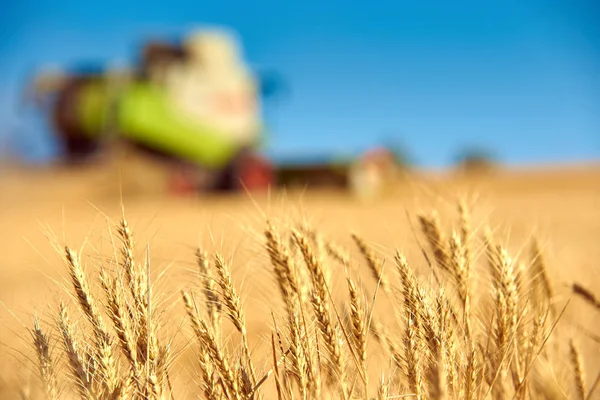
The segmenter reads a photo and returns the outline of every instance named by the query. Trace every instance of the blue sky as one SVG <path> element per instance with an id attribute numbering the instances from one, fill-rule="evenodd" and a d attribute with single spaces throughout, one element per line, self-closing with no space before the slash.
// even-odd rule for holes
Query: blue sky
<path id="1" fill-rule="evenodd" d="M 3 0 L 0 21 L 0 137 L 25 144 L 30 156 L 42 159 L 51 156 L 54 148 L 44 127 L 16 112 L 17 96 L 28 70 L 42 64 L 66 65 L 83 60 L 128 61 L 135 53 L 135 45 L 149 35 L 161 36 L 183 33 L 199 24 L 228 26 L 240 33 L 248 60 L 256 66 L 278 70 L 290 83 L 292 94 L 282 102 L 267 103 L 266 117 L 272 131 L 268 152 L 281 156 L 312 153 L 356 152 L 383 141 L 399 141 L 418 164 L 435 167 L 450 164 L 458 151 L 468 146 L 492 150 L 500 159 L 512 165 L 600 160 L 600 3 L 594 0 L 406 1 L 351 2 L 338 0 L 289 2 L 270 0 L 210 2 L 174 0 L 160 2 L 153 0 L 135 2 L 120 0 L 89 1 L 41 0 L 16 1 Z"/>

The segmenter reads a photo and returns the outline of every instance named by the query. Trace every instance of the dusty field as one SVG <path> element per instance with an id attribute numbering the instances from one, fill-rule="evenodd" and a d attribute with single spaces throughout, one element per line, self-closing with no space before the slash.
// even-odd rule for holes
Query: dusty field
<path id="1" fill-rule="evenodd" d="M 425 264 L 407 215 L 414 221 L 415 213 L 438 209 L 447 228 L 456 220 L 455 201 L 463 195 L 470 195 L 474 224 L 488 223 L 513 253 L 522 251 L 534 229 L 541 241 L 552 277 L 561 295 L 559 301 L 564 302 L 569 296 L 562 283 L 575 280 L 600 293 L 600 167 L 594 166 L 551 171 L 503 172 L 484 179 L 453 179 L 441 177 L 415 177 L 399 186 L 394 194 L 372 203 L 362 203 L 337 193 L 273 194 L 269 196 L 189 199 L 174 199 L 154 194 L 143 198 L 132 193 L 124 194 L 125 212 L 139 245 L 138 254 L 143 257 L 144 246 L 148 242 L 152 260 L 152 275 L 166 305 L 178 297 L 178 289 L 195 286 L 194 250 L 199 244 L 209 251 L 218 250 L 231 262 L 235 284 L 239 287 L 246 307 L 252 346 L 268 346 L 265 340 L 271 329 L 269 306 L 277 294 L 270 272 L 267 253 L 261 245 L 266 216 L 278 222 L 305 217 L 328 237 L 353 250 L 350 232 L 358 232 L 383 255 L 390 257 L 397 247 L 405 252 L 411 264 L 421 268 Z M 112 254 L 110 231 L 121 215 L 120 199 L 103 186 L 109 182 L 89 173 L 78 175 L 46 172 L 43 176 L 26 173 L 19 175 L 7 174 L 0 184 L 0 337 L 0 393 L 4 399 L 17 394 L 3 391 L 18 379 L 29 379 L 31 375 L 23 361 L 22 351 L 30 357 L 27 332 L 21 322 L 30 326 L 34 309 L 46 321 L 56 308 L 57 297 L 66 298 L 66 294 L 54 281 L 64 282 L 67 276 L 66 268 L 52 246 L 52 241 L 82 250 L 89 266 Z M 600 335 L 600 314 L 573 297 L 562 321 L 577 330 L 581 326 Z M 600 345 L 580 334 L 589 380 L 593 380 L 600 369 Z M 167 327 L 175 333 L 183 323 L 182 310 L 173 309 Z M 181 372 L 180 383 L 183 387 L 190 378 Z"/>

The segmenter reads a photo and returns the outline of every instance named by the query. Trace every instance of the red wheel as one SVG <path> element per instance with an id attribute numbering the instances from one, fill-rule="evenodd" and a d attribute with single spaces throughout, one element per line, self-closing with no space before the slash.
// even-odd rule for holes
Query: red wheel
<path id="1" fill-rule="evenodd" d="M 247 154 L 239 164 L 238 168 L 239 187 L 252 191 L 268 189 L 274 182 L 274 174 L 273 167 L 267 159 L 256 154 Z"/>
<path id="2" fill-rule="evenodd" d="M 266 190 L 273 184 L 275 175 L 272 166 L 268 160 L 256 154 L 247 152 L 243 152 L 237 157 L 233 163 L 223 170 L 209 170 L 192 166 L 179 165 L 174 167 L 171 174 L 170 181 L 170 191 L 175 194 L 183 195 L 190 194 L 196 191 L 214 191 L 218 192 L 243 191 L 245 190 L 254 191 Z"/>

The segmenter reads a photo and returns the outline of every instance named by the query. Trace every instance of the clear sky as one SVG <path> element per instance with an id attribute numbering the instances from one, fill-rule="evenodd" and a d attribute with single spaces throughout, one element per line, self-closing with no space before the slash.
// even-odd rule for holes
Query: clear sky
<path id="1" fill-rule="evenodd" d="M 269 103 L 266 115 L 272 133 L 268 151 L 274 155 L 358 151 L 388 139 L 401 142 L 416 162 L 431 167 L 447 165 L 465 145 L 491 149 L 500 159 L 512 164 L 525 164 L 600 160 L 600 2 L 596 0 L 408 1 L 300 1 L 250 0 L 205 2 L 196 0 L 142 1 L 0 0 L 0 138 L 12 135 L 12 140 L 27 144 L 30 154 L 41 159 L 52 153 L 45 131 L 27 123 L 16 112 L 17 95 L 27 70 L 43 63 L 65 65 L 82 60 L 128 61 L 144 36 L 179 34 L 200 24 L 221 25 L 233 28 L 241 35 L 247 59 L 254 65 L 277 70 L 290 82 L 292 93 L 284 102 Z"/>

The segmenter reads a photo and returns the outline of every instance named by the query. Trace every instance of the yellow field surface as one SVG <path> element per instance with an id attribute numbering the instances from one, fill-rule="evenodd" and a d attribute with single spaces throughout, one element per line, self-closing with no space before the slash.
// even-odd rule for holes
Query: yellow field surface
<path id="1" fill-rule="evenodd" d="M 280 193 L 218 197 L 172 198 L 151 190 L 146 193 L 124 190 L 123 201 L 126 216 L 137 244 L 135 256 L 143 260 L 147 244 L 151 259 L 150 272 L 159 305 L 168 311 L 161 317 L 168 336 L 177 336 L 174 346 L 180 351 L 173 366 L 174 384 L 180 395 L 174 398 L 185 398 L 195 390 L 194 373 L 186 368 L 194 359 L 195 343 L 186 344 L 191 332 L 181 301 L 180 290 L 199 287 L 194 251 L 200 246 L 210 253 L 218 250 L 231 266 L 234 285 L 240 294 L 245 310 L 250 344 L 261 372 L 270 368 L 271 333 L 273 326 L 271 308 L 281 310 L 279 295 L 263 240 L 267 218 L 283 233 L 289 224 L 305 220 L 330 240 L 347 249 L 359 265 L 362 261 L 350 234 L 357 232 L 386 263 L 388 273 L 393 274 L 394 251 L 400 249 L 425 280 L 429 270 L 421 249 L 425 241 L 419 230 L 417 215 L 437 210 L 446 234 L 458 221 L 457 202 L 464 198 L 471 209 L 473 229 L 491 227 L 497 240 L 515 256 L 522 253 L 525 261 L 533 232 L 539 239 L 560 308 L 570 301 L 561 321 L 565 334 L 575 333 L 584 361 L 588 389 L 600 370 L 600 344 L 589 337 L 592 332 L 600 337 L 600 312 L 570 293 L 568 283 L 579 282 L 600 296 L 600 166 L 586 166 L 517 171 L 498 171 L 482 177 L 454 177 L 450 174 L 416 174 L 399 183 L 383 198 L 369 202 L 358 201 L 343 193 L 312 192 Z M 19 398 L 16 389 L 33 380 L 36 369 L 24 357 L 34 357 L 28 328 L 32 326 L 34 312 L 41 318 L 42 326 L 50 331 L 60 299 L 73 303 L 67 267 L 54 245 L 60 249 L 66 245 L 82 253 L 82 261 L 92 281 L 97 279 L 97 266 L 108 265 L 115 252 L 111 241 L 117 241 L 115 227 L 121 217 L 118 177 L 112 175 L 112 180 L 89 171 L 75 172 L 49 171 L 6 173 L 0 182 L 0 398 Z M 332 266 L 332 292 L 343 292 L 346 287 L 344 269 Z M 374 283 L 368 271 L 361 265 L 360 280 L 372 293 Z M 369 366 L 369 373 L 378 374 L 375 356 Z M 476 290 L 484 293 L 493 290 L 483 282 Z M 483 257 L 478 244 L 472 251 Z M 486 268 L 482 261 L 477 268 Z M 234 332 L 228 323 L 227 332 Z"/>

